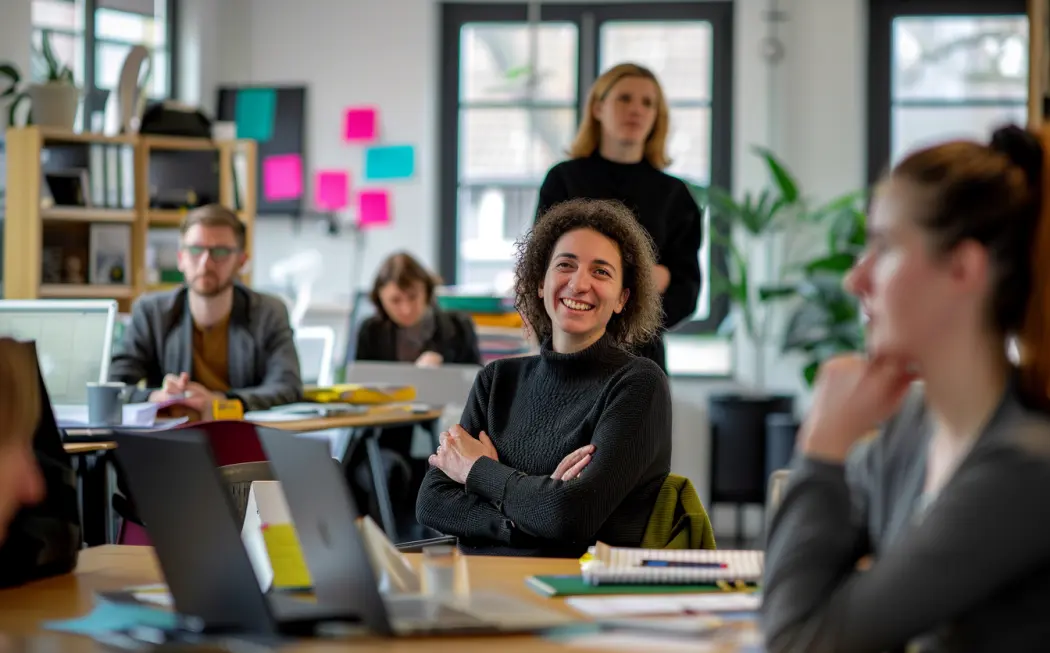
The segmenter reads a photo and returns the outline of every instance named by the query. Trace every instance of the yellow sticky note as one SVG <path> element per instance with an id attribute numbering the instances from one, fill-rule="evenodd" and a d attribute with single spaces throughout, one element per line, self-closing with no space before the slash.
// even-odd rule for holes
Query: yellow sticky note
<path id="1" fill-rule="evenodd" d="M 273 587 L 283 589 L 304 589 L 312 587 L 312 580 L 305 562 L 298 539 L 292 524 L 278 524 L 274 525 L 265 525 L 262 529 L 263 538 L 274 574 L 273 581 Z"/>

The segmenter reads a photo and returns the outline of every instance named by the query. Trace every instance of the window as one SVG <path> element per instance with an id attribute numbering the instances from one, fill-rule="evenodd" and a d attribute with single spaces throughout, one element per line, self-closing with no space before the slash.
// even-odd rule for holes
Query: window
<path id="1" fill-rule="evenodd" d="M 584 5 L 543 4 L 533 29 L 526 5 L 444 4 L 443 8 L 441 188 L 441 274 L 447 282 L 507 291 L 512 287 L 514 243 L 533 223 L 539 187 L 549 167 L 563 159 L 573 137 L 591 84 L 602 70 L 627 60 L 653 68 L 663 86 L 671 108 L 669 152 L 674 161 L 668 172 L 697 183 L 730 185 L 731 36 L 732 4 L 727 2 Z M 713 333 L 729 308 L 723 298 L 710 298 L 708 292 L 709 238 L 700 256 L 705 282 L 694 323 L 682 325 L 675 333 Z M 728 356 L 717 355 L 716 361 L 695 364 L 689 373 L 726 373 Z"/>
<path id="2" fill-rule="evenodd" d="M 33 47 L 40 49 L 44 31 L 51 33 L 51 43 L 59 59 L 72 69 L 77 85 L 84 89 L 84 115 L 90 116 L 104 110 L 111 90 L 116 86 L 126 56 L 131 47 L 141 44 L 151 51 L 152 67 L 147 89 L 151 99 L 164 99 L 174 95 L 174 0 L 32 0 Z M 41 79 L 46 71 L 35 64 L 32 73 L 33 79 Z M 93 129 L 98 126 L 81 120 L 81 126 Z"/>
<path id="3" fill-rule="evenodd" d="M 987 139 L 992 129 L 1007 122 L 1025 124 L 1027 111 L 1028 57 L 1028 25 L 1024 0 L 892 0 L 872 4 L 869 73 L 869 176 L 873 181 L 886 168 L 914 148 L 948 138 L 963 137 Z"/>

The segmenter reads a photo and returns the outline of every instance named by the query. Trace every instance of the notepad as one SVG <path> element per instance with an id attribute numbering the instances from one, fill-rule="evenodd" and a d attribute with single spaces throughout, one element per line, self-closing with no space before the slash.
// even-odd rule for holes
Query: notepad
<path id="1" fill-rule="evenodd" d="M 762 576 L 764 561 L 763 551 L 753 550 L 659 550 L 613 547 L 600 542 L 596 544 L 593 558 L 581 563 L 581 570 L 584 580 L 592 585 L 613 584 L 654 584 L 673 585 L 711 583 L 758 582 Z"/>

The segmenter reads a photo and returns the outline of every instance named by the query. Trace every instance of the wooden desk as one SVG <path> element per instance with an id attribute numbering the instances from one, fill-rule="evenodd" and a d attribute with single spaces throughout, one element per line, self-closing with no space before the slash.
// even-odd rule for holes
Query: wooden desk
<path id="1" fill-rule="evenodd" d="M 34 583 L 19 589 L 0 591 L 0 631 L 12 635 L 39 634 L 41 621 L 73 618 L 88 613 L 93 607 L 93 592 L 119 589 L 131 585 L 161 582 L 162 577 L 150 547 L 105 546 L 81 551 L 79 564 L 75 574 Z M 536 636 L 415 638 L 365 638 L 301 641 L 281 650 L 296 651 L 382 651 L 386 652 L 452 650 L 458 653 L 488 653 L 497 649 L 502 653 L 580 650 Z M 546 599 L 528 589 L 523 578 L 533 574 L 561 574 L 578 573 L 577 561 L 523 558 L 469 557 L 468 564 L 471 586 L 475 589 L 497 590 L 521 599 L 580 617 L 559 599 Z M 87 638 L 57 634 L 52 635 L 56 645 L 48 649 L 72 653 L 108 651 Z M 735 644 L 727 643 L 718 653 L 738 650 Z"/>
<path id="2" fill-rule="evenodd" d="M 401 406 L 378 406 L 366 413 L 347 414 L 268 422 L 253 422 L 261 426 L 297 432 L 345 429 L 360 431 L 365 446 L 372 475 L 381 524 L 388 536 L 396 541 L 397 537 L 394 510 L 387 484 L 379 481 L 386 478 L 378 443 L 378 438 L 383 429 L 401 426 L 421 425 L 429 429 L 436 451 L 438 434 L 437 424 L 444 411 L 437 409 L 422 411 L 407 410 Z M 110 499 L 113 492 L 107 470 L 108 452 L 117 446 L 115 442 L 103 439 L 112 434 L 104 430 L 94 429 L 90 431 L 100 439 L 90 442 L 73 442 L 63 444 L 66 452 L 77 458 L 82 521 L 86 543 L 90 546 L 114 541 L 115 537 L 111 534 Z"/>
<path id="3" fill-rule="evenodd" d="M 101 442 L 71 442 L 64 443 L 64 448 L 67 453 L 73 456 L 98 453 L 116 448 L 116 443 L 111 441 L 103 441 Z"/>
<path id="4" fill-rule="evenodd" d="M 348 429 L 361 428 L 390 427 L 397 426 L 423 424 L 441 419 L 443 411 L 439 409 L 419 412 L 411 411 L 400 408 L 388 408 L 378 407 L 364 414 L 348 414 L 269 422 L 255 421 L 259 425 L 283 430 L 304 431 L 314 431 L 344 428 Z"/>

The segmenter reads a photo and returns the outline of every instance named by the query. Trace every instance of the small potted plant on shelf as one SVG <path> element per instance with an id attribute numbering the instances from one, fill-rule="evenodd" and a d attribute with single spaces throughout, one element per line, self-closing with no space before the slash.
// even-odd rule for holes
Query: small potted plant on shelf
<path id="1" fill-rule="evenodd" d="M 13 63 L 0 64 L 0 79 L 6 78 L 7 86 L 0 94 L 0 100 L 8 100 L 8 127 L 16 126 L 18 118 L 18 109 L 24 99 L 29 99 L 30 107 L 24 123 L 73 130 L 79 102 L 79 91 L 75 85 L 72 70 L 58 59 L 51 45 L 50 31 L 42 32 L 40 49 L 34 52 L 33 66 L 37 73 L 36 77 L 45 81 L 21 85 L 22 75 Z"/>

